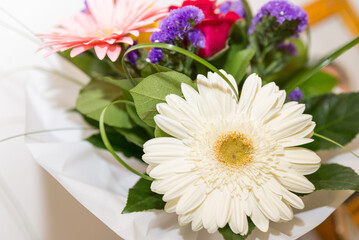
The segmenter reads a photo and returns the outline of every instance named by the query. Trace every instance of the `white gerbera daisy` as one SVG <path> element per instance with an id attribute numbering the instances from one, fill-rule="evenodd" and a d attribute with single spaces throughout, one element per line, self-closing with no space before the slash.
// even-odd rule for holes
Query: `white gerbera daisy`
<path id="1" fill-rule="evenodd" d="M 314 185 L 303 176 L 314 172 L 320 167 L 320 158 L 312 151 L 296 146 L 311 142 L 311 136 L 315 126 L 311 116 L 303 113 L 305 106 L 296 102 L 284 103 L 286 95 L 273 82 L 261 87 L 261 80 L 255 73 L 245 81 L 239 102 L 237 102 L 235 93 L 218 74 L 208 73 L 208 78 L 200 74 L 197 81 L 199 93 L 188 85 L 182 83 L 182 92 L 185 99 L 173 94 L 166 97 L 166 103 L 158 104 L 157 109 L 160 114 L 155 116 L 155 122 L 164 131 L 174 137 L 158 138 L 152 139 L 145 143 L 143 159 L 149 164 L 147 171 L 154 180 L 151 186 L 152 191 L 164 195 L 162 199 L 166 202 L 165 211 L 179 214 L 179 224 L 184 225 L 192 222 L 192 228 L 195 232 L 204 226 L 211 234 L 228 223 L 233 232 L 245 235 L 248 231 L 247 215 L 261 231 L 268 231 L 269 220 L 276 222 L 292 220 L 293 216 L 292 207 L 301 209 L 305 206 L 300 198 L 291 192 L 309 193 L 314 190 Z M 235 86 L 235 81 L 231 75 L 226 75 Z"/>

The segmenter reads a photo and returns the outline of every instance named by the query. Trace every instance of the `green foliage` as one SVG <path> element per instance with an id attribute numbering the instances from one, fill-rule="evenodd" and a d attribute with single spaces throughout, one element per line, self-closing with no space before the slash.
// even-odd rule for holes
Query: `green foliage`
<path id="1" fill-rule="evenodd" d="M 130 105 L 126 105 L 126 110 L 129 115 L 134 122 L 136 124 L 141 127 L 146 131 L 149 136 L 153 138 L 154 136 L 154 129 L 146 124 L 137 114 L 135 106 Z"/>
<path id="2" fill-rule="evenodd" d="M 274 82 L 281 87 L 289 80 L 287 79 L 292 79 L 297 73 L 304 69 L 308 59 L 308 52 L 307 48 L 301 39 L 297 38 L 299 39 L 290 39 L 289 42 L 294 44 L 297 49 L 298 54 L 296 55 L 298 56 L 291 56 L 287 58 L 288 62 L 283 62 L 286 63 L 286 64 L 283 69 L 277 72 L 271 73 L 263 78 L 265 83 Z"/>
<path id="3" fill-rule="evenodd" d="M 235 234 L 231 229 L 228 224 L 223 228 L 219 229 L 219 231 L 222 235 L 224 239 L 225 240 L 245 240 L 251 233 L 254 230 L 255 226 L 253 222 L 252 222 L 250 218 L 247 218 L 248 222 L 248 234 L 243 236 L 239 234 Z"/>
<path id="4" fill-rule="evenodd" d="M 299 86 L 302 91 L 303 91 L 305 99 L 308 99 L 312 97 L 322 95 L 327 93 L 331 93 L 333 89 L 337 84 L 337 80 L 333 75 L 326 73 L 322 71 L 320 71 L 316 73 L 311 77 L 306 82 Z"/>
<path id="5" fill-rule="evenodd" d="M 181 83 L 185 83 L 194 86 L 194 85 L 191 79 L 185 75 L 174 71 L 168 72 L 162 72 L 150 75 L 134 88 L 130 92 L 134 100 L 137 112 L 140 118 L 148 125 L 152 127 L 155 127 L 154 117 L 157 113 L 156 106 L 159 103 L 165 102 L 165 97 L 170 94 L 174 94 L 182 96 L 181 87 Z"/>
<path id="6" fill-rule="evenodd" d="M 165 201 L 163 203 L 162 196 L 151 191 L 150 187 L 152 182 L 141 178 L 135 185 L 134 187 L 129 190 L 129 192 L 127 202 L 125 207 L 122 213 L 140 212 L 143 211 L 156 209 L 163 210 L 165 205 Z"/>
<path id="7" fill-rule="evenodd" d="M 349 167 L 347 167 L 337 164 L 323 164 L 315 173 L 306 176 L 314 185 L 316 190 L 350 190 L 359 191 L 359 176 L 354 170 Z"/>
<path id="8" fill-rule="evenodd" d="M 114 80 L 107 78 L 103 78 L 102 80 L 94 79 L 86 86 L 81 90 L 76 103 L 76 108 L 79 112 L 87 117 L 97 121 L 99 121 L 100 116 L 102 111 L 107 105 L 115 100 L 124 98 L 123 89 L 129 87 L 128 80 Z M 123 104 L 118 104 L 110 107 L 106 115 L 105 122 L 108 125 L 121 128 L 130 128 L 134 127 L 134 125 L 126 111 L 126 106 Z"/>
<path id="9" fill-rule="evenodd" d="M 91 77 L 112 76 L 117 76 L 116 72 L 113 71 L 111 67 L 106 61 L 102 61 L 100 60 L 93 54 L 89 51 L 87 51 L 73 58 L 70 57 L 70 50 L 63 52 L 58 53 L 65 58 L 86 74 Z"/>
<path id="10" fill-rule="evenodd" d="M 125 137 L 118 133 L 114 132 L 107 132 L 107 134 L 108 138 L 112 145 L 115 151 L 121 152 L 127 157 L 134 157 L 138 159 L 142 159 L 143 152 L 142 148 L 134 144 L 127 141 Z M 94 134 L 85 140 L 89 142 L 96 147 L 103 149 L 107 149 L 106 148 L 103 142 L 100 134 Z"/>
<path id="11" fill-rule="evenodd" d="M 316 124 L 315 132 L 331 139 L 343 145 L 348 143 L 356 136 L 359 131 L 359 93 L 349 93 L 347 94 L 342 94 L 336 95 L 332 94 L 328 94 L 312 98 L 306 101 L 306 113 L 307 113 L 313 116 L 313 120 Z M 314 136 L 314 142 L 313 142 L 305 146 L 313 150 L 329 149 L 337 147 L 335 145 L 322 139 Z"/>
<path id="12" fill-rule="evenodd" d="M 271 46 L 275 46 L 289 38 L 293 36 L 296 29 L 299 23 L 299 20 L 286 20 L 281 24 L 279 24 L 276 17 L 267 15 L 269 16 L 262 18 L 261 22 L 256 24 L 254 32 L 258 42 L 260 46 L 265 46 L 263 47 Z"/>
<path id="13" fill-rule="evenodd" d="M 149 63 L 142 69 L 141 74 L 142 77 L 145 78 L 153 74 L 160 72 L 163 72 L 174 71 L 170 69 L 160 65 L 156 64 Z"/>
<path id="14" fill-rule="evenodd" d="M 223 67 L 224 70 L 235 78 L 237 84 L 239 84 L 242 80 L 246 73 L 246 70 L 250 64 L 251 59 L 253 58 L 255 54 L 255 50 L 250 48 L 251 49 L 246 49 L 239 51 L 234 55 L 232 59 L 228 59 L 225 63 Z"/>
<path id="15" fill-rule="evenodd" d="M 115 130 L 123 135 L 128 141 L 133 143 L 140 147 L 143 147 L 143 144 L 148 140 L 151 138 L 143 128 L 139 127 L 135 127 L 130 129 L 120 128 L 115 128 Z"/>

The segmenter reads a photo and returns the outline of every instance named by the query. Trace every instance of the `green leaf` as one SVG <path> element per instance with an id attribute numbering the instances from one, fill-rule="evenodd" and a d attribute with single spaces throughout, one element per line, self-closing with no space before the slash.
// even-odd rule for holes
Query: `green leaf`
<path id="1" fill-rule="evenodd" d="M 292 92 L 295 88 L 301 85 L 316 73 L 329 64 L 341 55 L 359 43 L 359 37 L 355 38 L 355 39 L 341 47 L 328 56 L 319 61 L 318 63 L 311 68 L 307 69 L 307 70 L 302 72 L 295 77 L 286 85 L 286 89 L 287 93 L 288 93 Z"/>
<path id="2" fill-rule="evenodd" d="M 58 53 L 65 58 L 86 74 L 91 77 L 110 76 L 114 76 L 116 75 L 107 62 L 99 60 L 96 56 L 87 51 L 75 57 L 70 57 L 70 51 L 67 51 L 63 52 Z"/>
<path id="3" fill-rule="evenodd" d="M 251 233 L 254 230 L 255 226 L 253 222 L 252 222 L 250 218 L 246 218 L 248 219 L 248 234 L 243 236 L 239 234 L 235 234 L 231 229 L 228 224 L 223 228 L 219 229 L 219 231 L 222 235 L 224 239 L 225 240 L 245 240 Z"/>
<path id="4" fill-rule="evenodd" d="M 323 164 L 315 173 L 306 176 L 308 180 L 314 184 L 316 190 L 350 190 L 359 191 L 359 176 L 352 168 L 344 166 L 337 164 Z"/>
<path id="5" fill-rule="evenodd" d="M 168 134 L 161 129 L 156 125 L 154 135 L 156 138 L 161 137 L 172 137 L 172 136 Z"/>
<path id="6" fill-rule="evenodd" d="M 155 127 L 154 117 L 157 113 L 156 106 L 159 103 L 165 102 L 165 97 L 170 94 L 174 94 L 182 96 L 181 87 L 181 83 L 185 83 L 194 86 L 193 82 L 190 78 L 183 74 L 173 71 L 169 72 L 162 72 L 151 75 L 144 79 L 143 81 L 130 91 L 135 103 L 136 109 L 139 117 L 148 125 L 152 127 Z"/>
<path id="7" fill-rule="evenodd" d="M 142 68 L 141 75 L 144 79 L 145 78 L 153 74 L 160 72 L 165 72 L 174 71 L 170 69 L 157 64 L 148 63 L 143 69 Z"/>
<path id="8" fill-rule="evenodd" d="M 125 85 L 128 80 L 117 80 L 118 84 L 115 84 L 108 79 L 102 80 L 93 79 L 90 83 L 81 90 L 76 103 L 76 109 L 81 113 L 87 117 L 96 120 L 98 122 L 102 111 L 107 105 L 115 100 L 123 98 L 123 90 L 119 85 L 123 83 Z M 123 128 L 132 128 L 134 125 L 131 120 L 126 111 L 126 107 L 122 104 L 118 104 L 110 107 L 106 115 L 105 123 L 111 126 Z"/>
<path id="9" fill-rule="evenodd" d="M 162 196 L 151 191 L 150 187 L 152 182 L 141 178 L 135 185 L 134 187 L 129 190 L 129 193 L 126 205 L 122 213 L 140 212 L 143 211 L 156 209 L 163 210 L 166 203 L 162 200 Z"/>
<path id="10" fill-rule="evenodd" d="M 121 152 L 127 157 L 134 157 L 138 159 L 142 159 L 143 152 L 142 148 L 137 146 L 132 143 L 128 142 L 125 138 L 125 137 L 118 133 L 114 132 L 108 132 L 107 135 L 115 151 Z M 106 149 L 106 148 L 103 142 L 100 134 L 95 134 L 86 139 L 86 140 L 96 147 L 102 149 Z"/>
<path id="11" fill-rule="evenodd" d="M 359 93 L 349 93 L 347 94 L 342 94 L 336 95 L 332 94 L 328 94 L 312 98 L 306 101 L 306 113 L 307 113 L 313 116 L 313 120 L 316 124 L 315 132 L 331 139 L 343 145 L 345 145 L 351 141 L 359 132 Z M 334 148 L 337 146 L 313 135 L 314 142 L 313 142 L 305 146 L 315 151 L 317 150 Z"/>
<path id="12" fill-rule="evenodd" d="M 244 49 L 244 50 L 237 52 L 232 58 L 228 58 L 223 67 L 224 70 L 235 78 L 237 84 L 239 84 L 243 78 L 246 72 L 247 67 L 251 64 L 250 63 L 251 59 L 254 57 L 255 53 L 254 49 Z"/>
<path id="13" fill-rule="evenodd" d="M 129 129 L 119 128 L 115 128 L 115 130 L 123 135 L 128 141 L 133 143 L 140 147 L 143 147 L 143 145 L 146 141 L 150 139 L 150 137 L 143 128 L 139 127 L 134 127 L 136 128 Z"/>
<path id="14" fill-rule="evenodd" d="M 337 80 L 333 75 L 326 73 L 322 71 L 319 71 L 311 77 L 305 83 L 298 87 L 303 91 L 306 100 L 312 97 L 322 95 L 327 93 L 331 93 L 333 89 L 337 84 Z"/>
<path id="15" fill-rule="evenodd" d="M 154 129 L 146 124 L 137 114 L 135 106 L 130 105 L 126 105 L 126 108 L 127 112 L 131 118 L 136 124 L 144 129 L 150 137 L 154 137 L 153 130 L 154 132 Z"/>

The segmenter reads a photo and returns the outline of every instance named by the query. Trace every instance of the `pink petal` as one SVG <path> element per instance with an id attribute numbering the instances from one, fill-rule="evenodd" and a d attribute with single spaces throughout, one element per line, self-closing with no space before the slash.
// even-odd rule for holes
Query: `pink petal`
<path id="1" fill-rule="evenodd" d="M 139 31 L 137 30 L 132 30 L 134 31 L 129 31 L 129 33 L 136 37 L 140 36 L 139 35 Z"/>
<path id="2" fill-rule="evenodd" d="M 76 47 L 72 49 L 70 53 L 70 57 L 74 57 L 78 55 L 91 48 L 93 47 L 91 46 L 79 46 L 81 47 Z"/>
<path id="3" fill-rule="evenodd" d="M 106 55 L 107 52 L 109 48 L 109 45 L 102 44 L 100 45 L 95 45 L 94 48 L 95 52 L 97 56 L 100 60 L 103 60 Z"/>
<path id="4" fill-rule="evenodd" d="M 118 45 L 112 45 L 110 46 L 109 47 L 107 52 L 107 56 L 109 57 L 112 62 L 115 62 L 118 58 L 121 52 L 121 47 Z"/>
<path id="5" fill-rule="evenodd" d="M 133 45 L 134 43 L 133 39 L 130 37 L 124 37 L 122 39 L 118 40 L 118 42 L 127 43 L 125 44 Z"/>

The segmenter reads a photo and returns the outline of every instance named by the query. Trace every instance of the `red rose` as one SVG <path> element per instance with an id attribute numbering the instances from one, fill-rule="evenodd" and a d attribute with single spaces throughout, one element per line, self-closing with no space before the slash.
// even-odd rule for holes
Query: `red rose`
<path id="1" fill-rule="evenodd" d="M 190 5 L 195 6 L 202 10 L 205 16 L 205 17 L 201 24 L 196 25 L 195 27 L 200 29 L 205 36 L 206 44 L 205 48 L 201 48 L 197 54 L 201 57 L 208 58 L 225 48 L 226 42 L 228 38 L 230 30 L 234 22 L 241 18 L 234 12 L 230 11 L 226 14 L 219 13 L 218 15 L 216 12 L 216 1 L 206 0 L 187 0 L 183 2 L 182 7 Z M 170 10 L 179 8 L 180 7 L 172 6 Z"/>

